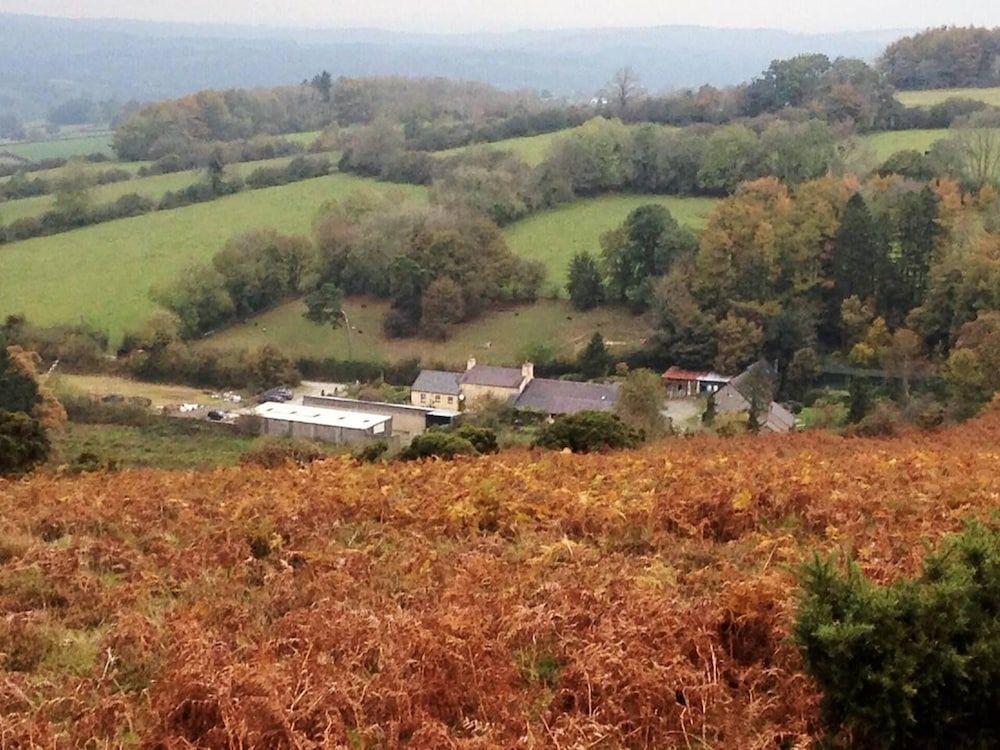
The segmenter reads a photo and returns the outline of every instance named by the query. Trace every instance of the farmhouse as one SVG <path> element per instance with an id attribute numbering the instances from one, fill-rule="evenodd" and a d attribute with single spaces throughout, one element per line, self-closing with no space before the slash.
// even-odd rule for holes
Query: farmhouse
<path id="1" fill-rule="evenodd" d="M 785 408 L 773 400 L 777 389 L 778 374 L 769 364 L 762 360 L 752 365 L 742 373 L 731 380 L 713 396 L 717 413 L 722 414 L 748 413 L 752 407 L 752 403 L 755 399 L 761 404 L 769 404 L 761 426 L 763 430 L 773 432 L 788 432 L 795 427 L 795 416 Z"/>
<path id="2" fill-rule="evenodd" d="M 418 407 L 443 407 L 453 410 L 460 410 L 462 405 L 462 394 L 460 380 L 462 374 L 453 372 L 436 370 L 422 370 L 412 385 L 411 390 L 411 405 Z"/>
<path id="3" fill-rule="evenodd" d="M 261 420 L 261 434 L 269 436 L 296 438 L 342 444 L 352 444 L 374 439 L 386 439 L 392 436 L 393 416 L 323 408 L 302 404 L 267 402 L 257 407 L 254 412 Z"/>
<path id="4" fill-rule="evenodd" d="M 532 379 L 512 403 L 516 408 L 527 409 L 543 412 L 551 418 L 556 416 L 584 411 L 613 411 L 619 399 L 619 385 L 575 382 L 549 379 Z"/>
<path id="5" fill-rule="evenodd" d="M 524 363 L 521 368 L 513 368 L 478 364 L 474 358 L 469 358 L 465 372 L 460 377 L 462 394 L 467 405 L 474 405 L 477 401 L 487 398 L 509 401 L 519 396 L 534 377 L 534 367 L 532 363 Z"/>
<path id="6" fill-rule="evenodd" d="M 519 368 L 483 365 L 470 358 L 465 373 L 431 370 L 422 371 L 412 386 L 411 401 L 414 405 L 436 405 L 449 402 L 446 398 L 454 398 L 459 407 L 472 406 L 486 398 L 496 399 L 517 408 L 539 411 L 551 417 L 590 410 L 612 411 L 617 403 L 620 386 L 534 378 L 534 365 L 528 361 Z"/>

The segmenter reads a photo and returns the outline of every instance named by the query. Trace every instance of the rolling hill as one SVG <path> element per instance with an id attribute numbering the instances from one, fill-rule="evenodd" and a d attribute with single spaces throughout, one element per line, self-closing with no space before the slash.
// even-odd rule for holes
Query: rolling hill
<path id="1" fill-rule="evenodd" d="M 70 232 L 28 240 L 5 246 L 0 254 L 0 315 L 23 313 L 40 325 L 85 321 L 109 333 L 116 342 L 127 328 L 143 323 L 156 308 L 149 295 L 150 286 L 168 282 L 194 263 L 206 263 L 231 235 L 257 228 L 272 228 L 282 232 L 307 233 L 319 207 L 327 200 L 338 198 L 363 187 L 379 190 L 397 190 L 417 198 L 426 194 L 422 189 L 409 186 L 394 186 L 347 175 L 337 174 L 274 188 L 248 191 L 207 203 L 101 224 Z"/>

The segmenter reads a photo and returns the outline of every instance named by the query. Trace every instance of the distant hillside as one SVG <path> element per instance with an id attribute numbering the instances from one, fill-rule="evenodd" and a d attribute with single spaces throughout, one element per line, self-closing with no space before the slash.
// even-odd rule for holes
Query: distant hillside
<path id="1" fill-rule="evenodd" d="M 336 75 L 406 74 L 479 80 L 501 86 L 547 90 L 561 96 L 590 96 L 622 65 L 633 65 L 651 91 L 709 84 L 732 84 L 751 79 L 773 59 L 808 52 L 873 59 L 902 32 L 883 31 L 809 35 L 772 30 L 730 30 L 695 27 L 663 27 L 644 29 L 534 31 L 492 34 L 424 35 L 367 30 L 303 30 L 107 21 L 84 21 L 0 14 L 0 71 L 0 114 L 13 114 L 25 119 L 41 118 L 52 106 L 82 94 L 93 98 L 148 101 L 177 96 L 204 88 L 266 86 L 298 82 L 324 68 Z"/>

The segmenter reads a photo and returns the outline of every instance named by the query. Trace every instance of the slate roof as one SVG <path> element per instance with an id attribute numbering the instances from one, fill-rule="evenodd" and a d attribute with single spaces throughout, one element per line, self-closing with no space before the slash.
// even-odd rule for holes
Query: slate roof
<path id="1" fill-rule="evenodd" d="M 533 409 L 549 414 L 568 414 L 583 411 L 612 411 L 618 400 L 619 388 L 617 384 L 609 385 L 547 379 L 534 379 L 528 384 L 523 392 L 514 400 L 513 405 L 518 408 Z"/>
<path id="2" fill-rule="evenodd" d="M 478 364 L 460 375 L 460 383 L 464 384 L 515 389 L 520 387 L 523 377 L 521 369 Z"/>
<path id="3" fill-rule="evenodd" d="M 770 386 L 770 393 L 769 398 L 773 398 L 777 389 L 779 378 L 778 372 L 764 360 L 760 360 L 749 367 L 743 372 L 731 380 L 730 383 L 740 394 L 749 399 L 752 394 L 748 392 L 752 389 L 752 379 L 758 374 L 767 381 Z"/>
<path id="4" fill-rule="evenodd" d="M 411 389 L 417 391 L 456 396 L 460 395 L 460 385 L 461 373 L 433 370 L 421 370 Z"/>

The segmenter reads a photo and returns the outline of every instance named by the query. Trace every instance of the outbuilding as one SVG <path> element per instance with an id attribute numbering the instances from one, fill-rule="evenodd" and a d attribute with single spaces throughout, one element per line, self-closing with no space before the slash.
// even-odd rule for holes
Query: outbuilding
<path id="1" fill-rule="evenodd" d="M 353 444 L 376 439 L 389 439 L 392 435 L 392 416 L 387 415 L 323 408 L 309 405 L 268 402 L 256 407 L 255 413 L 261 420 L 261 434 L 269 436 L 295 438 L 341 444 Z"/>

